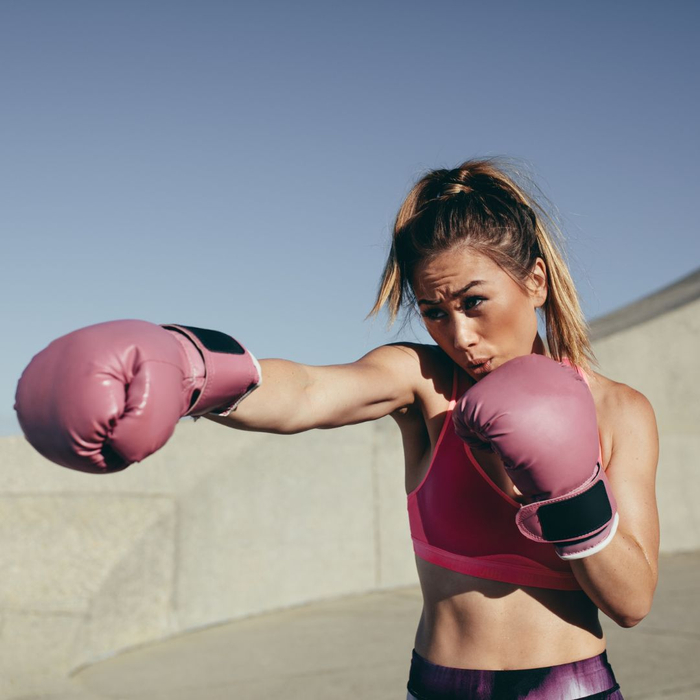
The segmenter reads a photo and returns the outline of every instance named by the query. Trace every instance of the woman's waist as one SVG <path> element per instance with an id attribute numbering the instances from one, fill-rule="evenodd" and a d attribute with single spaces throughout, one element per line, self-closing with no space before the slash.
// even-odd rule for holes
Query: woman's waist
<path id="1" fill-rule="evenodd" d="M 450 596 L 423 586 L 424 606 L 415 641 L 416 651 L 434 663 L 445 666 L 491 670 L 535 668 L 572 662 L 600 654 L 605 648 L 605 641 L 595 605 L 581 592 L 559 591 L 518 587 L 485 580 L 471 590 L 465 589 Z"/>

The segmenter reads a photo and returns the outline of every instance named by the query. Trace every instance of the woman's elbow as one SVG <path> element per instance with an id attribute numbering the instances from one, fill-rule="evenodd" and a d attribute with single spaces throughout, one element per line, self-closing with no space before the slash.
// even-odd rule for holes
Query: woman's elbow
<path id="1" fill-rule="evenodd" d="M 645 616 L 616 616 L 612 618 L 615 623 L 619 626 L 626 629 L 631 628 L 639 624 L 643 620 Z"/>
<path id="2" fill-rule="evenodd" d="M 623 628 L 631 628 L 639 624 L 649 613 L 651 609 L 652 598 L 650 597 L 648 600 L 640 601 L 636 607 L 618 611 L 611 611 L 608 615 L 617 625 Z"/>

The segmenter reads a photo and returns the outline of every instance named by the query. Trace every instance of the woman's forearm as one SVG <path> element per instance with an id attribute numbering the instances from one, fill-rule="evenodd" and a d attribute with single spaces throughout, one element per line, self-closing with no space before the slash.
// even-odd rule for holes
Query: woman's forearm
<path id="1" fill-rule="evenodd" d="M 220 424 L 237 429 L 284 434 L 296 433 L 308 428 L 305 416 L 308 412 L 308 390 L 312 383 L 310 368 L 305 365 L 281 359 L 268 359 L 260 361 L 263 379 L 262 384 L 241 402 L 235 410 L 225 417 L 209 414 L 204 417 Z"/>
<path id="2" fill-rule="evenodd" d="M 622 627 L 631 627 L 639 623 L 649 612 L 657 582 L 657 572 L 652 560 L 644 551 L 636 540 L 619 529 L 608 546 L 601 551 L 589 557 L 570 561 L 573 572 L 582 588 L 601 611 Z"/>

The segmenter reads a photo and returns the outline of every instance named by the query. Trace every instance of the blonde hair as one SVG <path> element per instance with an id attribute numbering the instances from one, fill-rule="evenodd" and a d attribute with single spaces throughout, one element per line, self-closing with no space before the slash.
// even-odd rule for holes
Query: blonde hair
<path id="1" fill-rule="evenodd" d="M 595 360 L 577 293 L 559 242 L 563 238 L 556 224 L 543 207 L 516 182 L 516 175 L 507 174 L 505 165 L 493 159 L 469 160 L 453 170 L 441 169 L 430 171 L 416 183 L 399 209 L 394 227 L 391 249 L 384 269 L 376 302 L 369 315 L 376 315 L 386 305 L 392 325 L 403 307 L 416 308 L 412 282 L 418 264 L 456 246 L 466 245 L 489 257 L 514 279 L 523 289 L 537 259 L 541 258 L 546 265 L 548 295 L 542 310 L 549 352 L 557 361 L 567 357 L 574 365 L 588 368 Z"/>

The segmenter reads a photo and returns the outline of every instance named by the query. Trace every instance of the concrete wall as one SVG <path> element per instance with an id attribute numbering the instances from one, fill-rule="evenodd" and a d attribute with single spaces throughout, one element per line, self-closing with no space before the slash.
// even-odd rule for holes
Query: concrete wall
<path id="1" fill-rule="evenodd" d="M 234 431 L 205 420 L 180 422 L 174 437 L 163 449 L 140 464 L 112 476 L 86 475 L 57 467 L 34 452 L 21 436 L 0 439 L 3 477 L 0 510 L 0 698 L 54 689 L 71 670 L 116 651 L 188 630 L 265 611 L 336 596 L 417 583 L 408 527 L 400 434 L 391 418 L 372 423 L 287 437 Z"/>
<path id="2" fill-rule="evenodd" d="M 700 509 L 697 505 L 697 496 L 700 492 L 700 362 L 700 299 L 696 299 L 629 327 L 620 322 L 621 329 L 608 328 L 605 335 L 594 341 L 594 350 L 600 362 L 600 371 L 606 376 L 629 385 L 643 393 L 650 401 L 656 413 L 660 439 L 660 454 L 657 485 L 661 523 L 661 548 L 666 552 L 700 549 Z"/>

